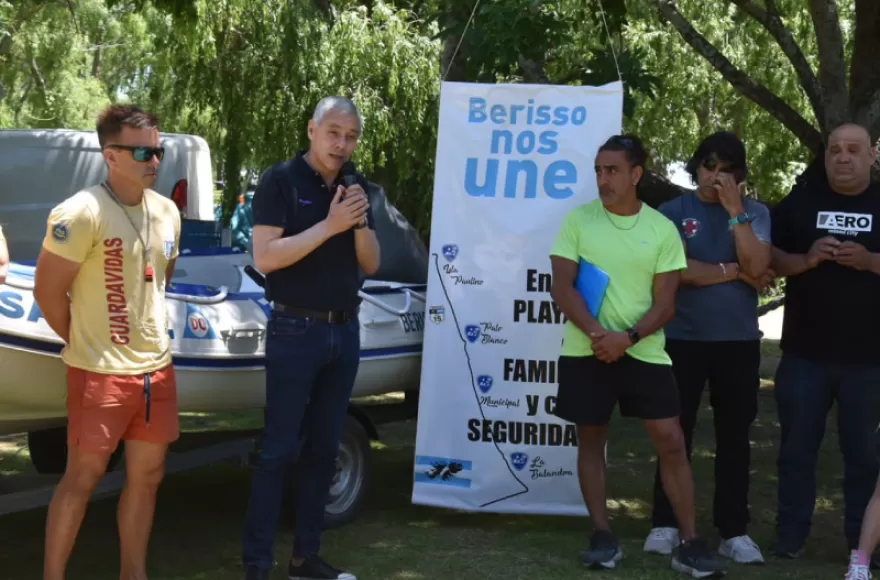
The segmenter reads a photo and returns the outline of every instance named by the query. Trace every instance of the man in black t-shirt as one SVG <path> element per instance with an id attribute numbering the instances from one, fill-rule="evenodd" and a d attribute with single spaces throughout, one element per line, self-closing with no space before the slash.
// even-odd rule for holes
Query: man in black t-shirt
<path id="1" fill-rule="evenodd" d="M 288 464 L 296 457 L 296 527 L 294 545 L 288 572 L 290 579 L 356 579 L 328 564 L 318 556 L 326 501 L 335 470 L 338 448 L 360 359 L 360 328 L 358 316 L 360 279 L 359 266 L 368 276 L 379 270 L 380 254 L 362 176 L 356 176 L 357 184 L 345 186 L 340 172 L 353 153 L 362 131 L 362 120 L 352 101 L 339 97 L 327 97 L 318 104 L 307 129 L 311 148 L 292 159 L 271 167 L 262 175 L 253 199 L 253 251 L 255 266 L 266 275 L 266 293 L 274 308 L 267 323 L 265 424 L 258 464 L 253 476 L 244 537 L 243 561 L 247 580 L 268 580 L 274 562 L 273 544 Z M 300 435 L 305 437 L 302 449 L 298 450 Z"/>
<path id="2" fill-rule="evenodd" d="M 845 533 L 851 550 L 857 547 L 863 515 L 879 473 L 874 438 L 880 418 L 880 271 L 880 185 L 871 183 L 870 169 L 876 157 L 865 128 L 846 123 L 830 134 L 825 154 L 826 180 L 815 180 L 795 190 L 774 209 L 771 215 L 773 266 L 778 275 L 787 277 L 785 310 L 781 345 L 783 356 L 776 374 L 775 392 L 781 429 L 779 456 L 777 540 L 772 550 L 781 557 L 798 557 L 809 534 L 816 495 L 816 464 L 830 406 L 836 401 L 840 445 L 844 461 Z"/>

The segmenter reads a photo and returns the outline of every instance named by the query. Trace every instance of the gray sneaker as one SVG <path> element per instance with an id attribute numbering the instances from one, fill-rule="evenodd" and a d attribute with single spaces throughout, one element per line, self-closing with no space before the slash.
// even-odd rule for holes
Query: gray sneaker
<path id="1" fill-rule="evenodd" d="M 689 541 L 682 543 L 673 550 L 672 567 L 675 571 L 689 575 L 693 578 L 704 578 L 725 575 L 727 566 L 712 555 L 704 539 L 695 538 Z"/>
<path id="2" fill-rule="evenodd" d="M 595 531 L 591 537 L 589 550 L 584 551 L 581 555 L 581 561 L 588 567 L 595 570 L 608 569 L 613 569 L 623 557 L 623 553 L 620 548 L 618 542 L 614 536 L 610 531 Z"/>
<path id="3" fill-rule="evenodd" d="M 354 575 L 338 569 L 330 565 L 319 556 L 315 554 L 308 557 L 298 566 L 294 566 L 292 562 L 289 563 L 288 576 L 289 580 L 357 580 Z"/>
<path id="4" fill-rule="evenodd" d="M 718 550 L 719 555 L 739 563 L 746 564 L 760 564 L 764 563 L 764 557 L 756 543 L 747 535 L 743 535 L 721 541 Z"/>
<path id="5" fill-rule="evenodd" d="M 655 553 L 668 556 L 680 542 L 678 529 L 670 527 L 657 527 L 652 529 L 645 541 L 643 547 L 643 551 L 650 553 Z"/>
<path id="6" fill-rule="evenodd" d="M 798 559 L 804 554 L 804 547 L 803 543 L 797 543 L 783 538 L 776 541 L 771 548 L 772 554 L 779 558 L 790 559 Z"/>

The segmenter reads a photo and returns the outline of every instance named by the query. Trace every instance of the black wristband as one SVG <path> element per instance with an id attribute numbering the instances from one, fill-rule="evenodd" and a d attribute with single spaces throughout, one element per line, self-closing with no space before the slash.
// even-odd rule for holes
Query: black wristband
<path id="1" fill-rule="evenodd" d="M 634 328 L 630 328 L 627 332 L 630 339 L 633 345 L 634 345 L 639 342 L 640 338 L 639 334 Z"/>

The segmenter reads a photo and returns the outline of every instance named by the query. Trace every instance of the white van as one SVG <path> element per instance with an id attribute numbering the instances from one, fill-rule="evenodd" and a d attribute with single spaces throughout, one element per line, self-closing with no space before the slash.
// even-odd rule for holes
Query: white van
<path id="1" fill-rule="evenodd" d="M 106 178 L 106 166 L 95 131 L 53 130 L 0 130 L 0 224 L 7 239 L 11 261 L 30 262 L 38 257 L 49 213 L 54 206 L 77 191 L 99 183 Z M 213 199 L 214 185 L 209 147 L 203 138 L 191 135 L 160 133 L 160 140 L 166 151 L 153 190 L 174 200 L 185 219 L 214 221 Z"/>

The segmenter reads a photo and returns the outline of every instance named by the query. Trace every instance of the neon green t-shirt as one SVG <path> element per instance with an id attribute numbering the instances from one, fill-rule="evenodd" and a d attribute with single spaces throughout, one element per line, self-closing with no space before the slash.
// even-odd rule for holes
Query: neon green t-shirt
<path id="1" fill-rule="evenodd" d="M 619 216 L 606 211 L 599 199 L 572 209 L 566 216 L 550 254 L 577 262 L 582 258 L 609 274 L 610 281 L 597 320 L 606 329 L 612 331 L 625 331 L 639 322 L 653 305 L 653 278 L 657 274 L 686 268 L 686 256 L 681 238 L 675 225 L 659 212 L 643 203 L 639 213 L 633 216 Z M 665 336 L 662 330 L 645 337 L 626 351 L 630 356 L 648 363 L 671 365 L 671 360 L 665 350 Z M 567 321 L 564 328 L 562 356 L 592 356 L 591 340 L 571 322 Z"/>

